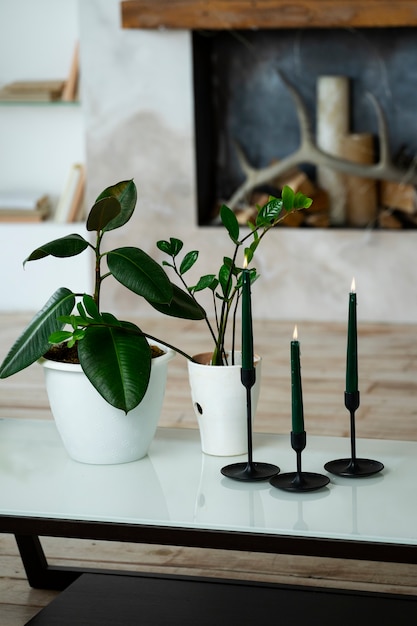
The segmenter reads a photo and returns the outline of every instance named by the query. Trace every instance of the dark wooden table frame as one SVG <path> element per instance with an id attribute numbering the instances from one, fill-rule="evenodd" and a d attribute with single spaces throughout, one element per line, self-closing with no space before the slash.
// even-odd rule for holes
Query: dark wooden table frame
<path id="1" fill-rule="evenodd" d="M 157 545 L 166 545 L 279 554 L 283 554 L 403 563 L 417 564 L 417 546 L 413 545 L 329 539 L 270 534 L 161 526 L 42 518 L 8 516 L 3 514 L 0 518 L 0 532 L 14 533 L 30 586 L 37 588 L 63 590 L 83 573 L 108 571 L 49 565 L 39 538 L 44 537 L 60 537 L 97 540 L 116 541 Z"/>

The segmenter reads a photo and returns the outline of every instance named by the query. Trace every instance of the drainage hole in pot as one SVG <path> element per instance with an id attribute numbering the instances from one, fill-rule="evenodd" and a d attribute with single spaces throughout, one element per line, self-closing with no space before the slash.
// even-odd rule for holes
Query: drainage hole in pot
<path id="1" fill-rule="evenodd" d="M 199 414 L 201 415 L 203 414 L 203 410 L 200 404 L 199 403 L 195 403 L 195 407 Z"/>

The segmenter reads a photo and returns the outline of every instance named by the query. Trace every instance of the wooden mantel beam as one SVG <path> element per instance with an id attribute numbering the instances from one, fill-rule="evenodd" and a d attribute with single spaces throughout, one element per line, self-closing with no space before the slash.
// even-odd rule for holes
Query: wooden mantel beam
<path id="1" fill-rule="evenodd" d="M 229 29 L 309 28 L 417 26 L 417 0 L 122 0 L 121 5 L 122 27 L 129 28 L 154 29 L 158 28 L 181 29 L 199 29 L 218 30 Z"/>

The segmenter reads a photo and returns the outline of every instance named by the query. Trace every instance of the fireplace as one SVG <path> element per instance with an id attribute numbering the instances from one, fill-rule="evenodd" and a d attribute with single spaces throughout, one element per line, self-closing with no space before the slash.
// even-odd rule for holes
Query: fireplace
<path id="1" fill-rule="evenodd" d="M 306 0 L 288 3 L 270 0 L 226 2 L 155 0 L 140 3 L 139 19 L 148 23 L 128 24 L 127 5 L 123 4 L 122 19 L 119 0 L 96 0 L 80 4 L 82 97 L 86 123 L 88 180 L 87 200 L 90 205 L 104 186 L 133 176 L 139 189 L 139 206 L 123 238 L 114 230 L 112 245 L 138 245 L 158 259 L 155 241 L 175 236 L 184 240 L 186 248 L 200 250 L 200 256 L 195 269 L 198 276 L 215 271 L 224 255 L 229 252 L 227 237 L 220 227 L 198 225 L 196 179 L 192 32 L 196 29 L 249 31 L 250 27 L 294 29 L 305 26 L 306 18 L 314 28 L 363 28 L 377 24 L 383 27 L 416 27 L 417 9 L 414 2 L 335 2 Z M 258 318 L 288 319 L 291 334 L 294 322 L 305 319 L 344 321 L 346 317 L 346 294 L 355 275 L 358 294 L 358 321 L 412 322 L 417 319 L 416 267 L 417 263 L 417 233 L 413 230 L 352 229 L 342 228 L 280 228 L 273 231 L 257 253 L 256 266 L 261 277 L 254 287 L 253 315 Z M 157 315 L 148 307 L 141 311 L 135 298 L 128 297 L 124 290 L 109 284 L 103 293 L 104 303 L 119 313 Z"/>
<path id="2" fill-rule="evenodd" d="M 413 28 L 376 29 L 298 29 L 243 31 L 193 31 L 198 209 L 200 224 L 209 223 L 214 208 L 224 201 L 228 204 L 245 179 L 238 155 L 237 145 L 251 167 L 260 169 L 283 159 L 297 150 L 300 142 L 300 128 L 295 103 L 286 85 L 288 78 L 304 102 L 313 133 L 317 138 L 317 85 L 324 76 L 340 76 L 342 88 L 348 80 L 347 105 L 341 100 L 346 119 L 341 121 L 346 127 L 345 153 L 353 141 L 362 141 L 363 150 L 369 150 L 370 163 L 378 160 L 380 149 L 378 139 L 378 118 L 368 94 L 372 94 L 383 111 L 387 122 L 390 154 L 398 165 L 398 198 L 387 197 L 394 187 L 392 183 L 369 180 L 365 168 L 362 182 L 355 176 L 355 184 L 364 187 L 368 202 L 372 192 L 375 205 L 364 217 L 345 214 L 339 226 L 390 227 L 395 223 L 394 216 L 398 216 L 398 226 L 416 228 L 414 186 L 406 185 L 411 196 L 407 205 L 403 200 L 405 186 L 411 172 L 408 168 L 417 153 L 417 80 L 405 75 L 404 67 L 413 68 L 417 52 L 417 39 Z M 284 172 L 277 183 L 274 177 L 241 196 L 237 202 L 244 208 L 249 204 L 251 195 L 256 199 L 263 195 L 279 193 L 283 183 L 305 179 Z M 299 163 L 298 169 L 307 175 L 304 192 L 314 194 L 324 183 L 327 193 L 326 181 L 317 181 L 317 168 L 309 161 Z M 330 213 L 320 193 L 321 206 L 313 214 L 319 225 L 326 223 L 324 217 Z M 347 193 L 348 176 L 342 173 L 339 194 Z M 304 221 L 294 223 L 307 226 L 313 223 L 308 214 Z M 351 202 L 364 202 L 364 198 L 355 196 Z M 386 208 L 392 213 L 392 219 L 388 222 Z M 334 151 L 336 145 L 328 145 L 329 149 Z"/>
<path id="3" fill-rule="evenodd" d="M 248 205 L 256 215 L 255 203 L 270 193 L 277 194 L 285 182 L 293 186 L 294 175 L 275 177 L 239 194 L 245 179 L 241 161 L 242 155 L 249 166 L 259 169 L 286 157 L 297 149 L 300 141 L 300 132 L 295 103 L 282 79 L 282 73 L 291 81 L 304 102 L 314 133 L 319 106 L 316 94 L 321 75 L 340 75 L 348 81 L 345 139 L 335 136 L 337 145 L 320 146 L 341 157 L 362 160 L 361 170 L 362 181 L 333 172 L 328 174 L 314 163 L 301 161 L 297 166 L 307 178 L 301 191 L 313 196 L 315 210 L 295 220 L 297 226 L 325 225 L 400 228 L 417 228 L 415 186 L 417 178 L 412 170 L 417 149 L 417 117 L 414 110 L 417 97 L 417 81 L 413 75 L 413 60 L 417 55 L 417 44 L 414 28 L 402 27 L 417 17 L 408 3 L 396 3 L 394 12 L 387 2 L 373 2 L 364 7 L 364 3 L 346 2 L 343 9 L 338 2 L 264 3 L 192 2 L 171 3 L 138 1 L 122 2 L 123 24 L 128 27 L 152 28 L 164 26 L 193 28 L 193 51 L 198 223 L 203 225 L 210 222 L 222 202 L 242 207 L 242 222 L 250 213 Z M 386 182 L 384 173 L 368 178 L 366 165 L 378 161 L 380 149 L 376 111 L 366 96 L 371 93 L 387 119 L 390 156 L 398 170 Z M 366 205 L 359 212 L 357 204 Z"/>

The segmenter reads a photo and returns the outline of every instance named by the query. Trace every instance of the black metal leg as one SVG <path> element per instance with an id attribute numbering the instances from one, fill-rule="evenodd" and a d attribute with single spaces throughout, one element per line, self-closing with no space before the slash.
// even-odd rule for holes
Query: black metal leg
<path id="1" fill-rule="evenodd" d="M 48 563 L 38 536 L 34 535 L 15 535 L 15 537 L 20 554 L 30 586 L 34 588 L 58 590 L 62 590 L 66 588 L 76 580 L 83 572 L 79 569 L 67 567 L 51 566 Z"/>

